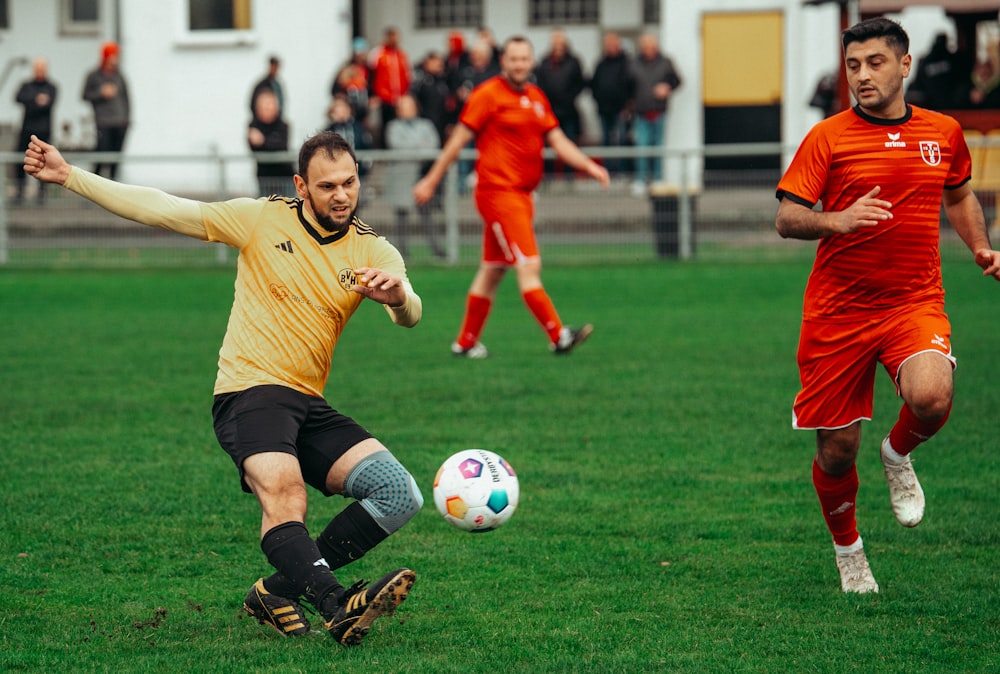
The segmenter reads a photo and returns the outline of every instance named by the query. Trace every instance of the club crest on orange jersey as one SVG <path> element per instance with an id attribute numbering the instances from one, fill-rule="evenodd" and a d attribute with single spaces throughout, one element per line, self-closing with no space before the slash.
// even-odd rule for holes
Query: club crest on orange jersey
<path id="1" fill-rule="evenodd" d="M 938 166 L 941 162 L 941 152 L 939 144 L 937 141 L 920 141 L 919 145 L 920 147 L 921 156 L 924 162 L 930 166 Z"/>

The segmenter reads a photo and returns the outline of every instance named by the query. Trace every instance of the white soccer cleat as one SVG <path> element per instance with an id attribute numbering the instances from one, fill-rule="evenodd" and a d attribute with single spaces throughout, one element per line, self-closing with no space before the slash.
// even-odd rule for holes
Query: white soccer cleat
<path id="1" fill-rule="evenodd" d="M 924 494 L 911 463 L 909 456 L 905 457 L 905 461 L 898 464 L 887 458 L 886 453 L 890 448 L 888 435 L 882 442 L 880 453 L 890 493 L 890 498 L 893 512 L 900 525 L 907 527 L 915 527 L 920 523 L 923 517 L 925 508 L 925 499 Z"/>
<path id="2" fill-rule="evenodd" d="M 846 554 L 836 553 L 836 562 L 840 574 L 842 591 L 846 593 L 879 593 L 879 587 L 873 576 L 863 548 L 859 547 L 856 551 Z"/>
<path id="3" fill-rule="evenodd" d="M 477 342 L 471 347 L 464 349 L 456 342 L 451 345 L 451 350 L 454 356 L 472 359 L 483 359 L 488 358 L 490 354 L 486 347 L 481 342 Z"/>

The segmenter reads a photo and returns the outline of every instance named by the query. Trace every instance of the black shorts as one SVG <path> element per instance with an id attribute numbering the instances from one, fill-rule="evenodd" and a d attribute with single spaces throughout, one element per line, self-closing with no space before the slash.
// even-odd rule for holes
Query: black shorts
<path id="1" fill-rule="evenodd" d="M 328 496 L 326 479 L 332 465 L 354 445 L 373 436 L 352 419 L 337 412 L 322 398 L 310 396 L 283 386 L 263 385 L 237 392 L 215 395 L 213 407 L 214 429 L 220 445 L 231 457 L 239 470 L 243 491 L 251 491 L 244 478 L 243 462 L 249 456 L 264 452 L 285 452 L 297 457 L 305 482 Z"/>

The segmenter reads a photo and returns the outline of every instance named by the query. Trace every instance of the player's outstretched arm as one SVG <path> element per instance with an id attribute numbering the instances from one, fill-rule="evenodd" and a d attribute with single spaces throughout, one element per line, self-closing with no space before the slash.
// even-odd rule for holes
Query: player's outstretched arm
<path id="1" fill-rule="evenodd" d="M 877 186 L 843 211 L 836 212 L 816 211 L 787 197 L 782 197 L 776 217 L 776 229 L 783 238 L 814 240 L 835 234 L 848 233 L 866 227 L 874 227 L 892 218 L 892 203 L 877 198 L 881 188 Z"/>
<path id="2" fill-rule="evenodd" d="M 604 187 L 608 187 L 610 180 L 608 171 L 581 151 L 577 145 L 567 137 L 561 129 L 557 127 L 546 134 L 546 141 L 560 159 L 572 167 L 584 171 L 591 177 L 599 182 Z"/>
<path id="3" fill-rule="evenodd" d="M 122 184 L 112 181 L 69 164 L 62 156 L 56 147 L 33 136 L 25 153 L 24 170 L 40 180 L 61 185 L 100 206 L 110 212 L 138 223 L 170 230 L 201 240 L 208 240 L 207 230 L 203 221 L 199 202 L 175 196 L 154 188 Z"/>
<path id="4" fill-rule="evenodd" d="M 466 125 L 459 123 L 455 127 L 444 146 L 441 152 L 427 173 L 413 188 L 413 195 L 416 205 L 424 205 L 432 199 L 440 182 L 448 168 L 457 158 L 464 147 L 475 138 L 475 133 Z"/>
<path id="5" fill-rule="evenodd" d="M 62 156 L 56 147 L 39 139 L 36 135 L 32 135 L 28 146 L 25 152 L 25 157 L 23 163 L 23 170 L 30 175 L 43 182 L 64 185 L 70 174 L 72 167 Z"/>

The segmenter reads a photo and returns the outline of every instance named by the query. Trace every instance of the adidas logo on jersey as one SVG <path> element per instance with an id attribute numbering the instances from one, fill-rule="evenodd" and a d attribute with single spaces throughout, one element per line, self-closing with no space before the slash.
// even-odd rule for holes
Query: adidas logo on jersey
<path id="1" fill-rule="evenodd" d="M 293 246 L 291 241 L 286 241 L 279 244 L 275 244 L 275 248 L 286 252 L 294 254 Z"/>
<path id="2" fill-rule="evenodd" d="M 884 143 L 886 148 L 905 148 L 906 145 L 905 141 L 900 141 L 901 133 L 887 133 L 889 140 Z"/>

